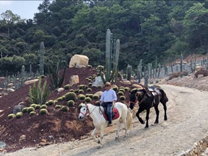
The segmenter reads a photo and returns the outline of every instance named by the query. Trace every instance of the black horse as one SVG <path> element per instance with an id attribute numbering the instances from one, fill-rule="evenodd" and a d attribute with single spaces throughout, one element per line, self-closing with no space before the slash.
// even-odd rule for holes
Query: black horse
<path id="1" fill-rule="evenodd" d="M 157 86 L 153 86 L 149 89 L 144 87 L 141 89 L 137 89 L 130 92 L 130 107 L 132 110 L 137 102 L 138 102 L 139 106 L 139 108 L 136 114 L 137 117 L 142 124 L 144 124 L 145 123 L 139 115 L 142 111 L 146 110 L 146 124 L 145 128 L 148 128 L 149 126 L 148 122 L 149 118 L 149 114 L 151 106 L 152 107 L 154 107 L 156 112 L 156 117 L 155 124 L 159 123 L 159 111 L 158 106 L 160 102 L 163 104 L 165 114 L 164 115 L 164 120 L 167 120 L 167 116 L 166 112 L 167 108 L 166 104 L 168 101 L 168 99 L 164 90 Z"/>

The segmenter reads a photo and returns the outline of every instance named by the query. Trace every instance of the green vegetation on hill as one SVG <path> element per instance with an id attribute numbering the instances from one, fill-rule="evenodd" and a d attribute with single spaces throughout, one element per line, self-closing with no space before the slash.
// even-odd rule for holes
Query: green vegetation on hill
<path id="1" fill-rule="evenodd" d="M 11 73 L 19 71 L 23 63 L 28 71 L 30 63 L 34 71 L 38 69 L 39 57 L 38 53 L 41 41 L 44 42 L 46 49 L 45 57 L 46 63 L 52 61 L 56 62 L 57 58 L 69 61 L 72 55 L 77 54 L 83 54 L 88 56 L 92 65 L 104 64 L 104 56 L 106 31 L 109 27 L 115 38 L 119 38 L 121 42 L 121 49 L 119 61 L 119 70 L 130 64 L 135 67 L 139 64 L 139 60 L 143 59 L 144 63 L 156 61 L 156 55 L 158 60 L 163 61 L 170 57 L 180 56 L 180 53 L 187 54 L 194 52 L 197 53 L 207 53 L 208 37 L 208 0 L 184 1 L 175 1 L 165 0 L 161 1 L 155 0 L 148 1 L 136 0 L 100 0 L 87 6 L 81 0 L 75 1 L 57 0 L 50 3 L 49 0 L 45 0 L 38 8 L 40 12 L 35 14 L 34 19 L 24 20 L 10 11 L 7 11 L 1 15 L 0 26 L 0 74 L 5 74 L 7 71 Z"/>

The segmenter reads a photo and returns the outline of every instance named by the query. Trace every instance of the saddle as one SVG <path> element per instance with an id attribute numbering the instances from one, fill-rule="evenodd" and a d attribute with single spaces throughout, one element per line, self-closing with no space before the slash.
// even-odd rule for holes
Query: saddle
<path id="1" fill-rule="evenodd" d="M 112 113 L 112 120 L 116 120 L 115 119 L 119 118 L 120 114 L 119 116 L 119 111 L 115 108 L 113 108 Z M 107 121 L 108 121 L 108 117 L 106 112 L 107 112 L 105 107 L 103 107 L 104 109 L 103 115 L 106 120 Z"/>

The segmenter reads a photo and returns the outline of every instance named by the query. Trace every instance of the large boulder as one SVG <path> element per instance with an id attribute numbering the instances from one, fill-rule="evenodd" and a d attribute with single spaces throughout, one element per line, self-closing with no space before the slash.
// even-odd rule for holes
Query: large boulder
<path id="1" fill-rule="evenodd" d="M 71 77 L 70 84 L 78 84 L 79 82 L 79 76 L 77 75 L 72 75 Z"/>
<path id="2" fill-rule="evenodd" d="M 70 69 L 72 67 L 79 67 L 77 68 L 82 67 L 87 67 L 88 66 L 89 58 L 87 56 L 83 55 L 77 55 L 77 54 L 73 56 L 70 61 L 69 65 Z"/>

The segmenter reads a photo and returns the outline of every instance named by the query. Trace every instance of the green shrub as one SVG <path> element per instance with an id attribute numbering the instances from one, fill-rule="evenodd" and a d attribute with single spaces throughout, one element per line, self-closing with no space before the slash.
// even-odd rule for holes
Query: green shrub
<path id="1" fill-rule="evenodd" d="M 88 77 L 84 79 L 86 79 L 88 82 L 89 78 Z"/>
<path id="2" fill-rule="evenodd" d="M 46 102 L 47 103 L 45 104 L 50 106 L 56 103 L 52 100 L 48 100 L 50 101 Z"/>
<path id="3" fill-rule="evenodd" d="M 116 86 L 115 85 L 112 89 L 116 92 L 118 91 L 118 87 Z"/>
<path id="4" fill-rule="evenodd" d="M 45 76 L 46 75 L 41 75 L 40 77 L 42 80 Z"/>
<path id="5" fill-rule="evenodd" d="M 18 119 L 22 117 L 23 115 L 23 113 L 22 112 L 18 112 L 16 115 L 17 120 Z"/>
<path id="6" fill-rule="evenodd" d="M 68 91 L 73 92 L 74 92 L 74 89 L 71 89 Z"/>
<path id="7" fill-rule="evenodd" d="M 85 90 L 81 89 L 79 90 L 79 94 L 81 94 L 85 92 L 83 91 Z"/>
<path id="8" fill-rule="evenodd" d="M 66 94 L 65 95 L 65 100 L 67 101 L 71 100 L 76 101 L 77 96 L 76 95 L 74 92 L 70 92 Z"/>
<path id="9" fill-rule="evenodd" d="M 61 109 L 61 111 L 66 112 L 70 111 L 68 110 L 70 109 L 66 106 L 62 106 Z"/>
<path id="10" fill-rule="evenodd" d="M 80 89 L 84 89 L 84 85 L 79 85 L 78 88 Z"/>
<path id="11" fill-rule="evenodd" d="M 123 88 L 126 90 L 124 91 L 129 91 L 131 89 L 128 87 Z"/>
<path id="12" fill-rule="evenodd" d="M 92 79 L 92 76 L 87 77 L 90 79 Z"/>
<path id="13" fill-rule="evenodd" d="M 65 91 L 66 90 L 69 90 L 70 89 L 72 85 L 70 84 L 68 84 L 64 86 Z"/>
<path id="14" fill-rule="evenodd" d="M 90 103 L 92 100 L 90 97 L 86 97 L 85 100 L 86 103 Z"/>
<path id="15" fill-rule="evenodd" d="M 48 110 L 46 109 L 41 109 L 39 112 L 40 115 L 48 114 Z"/>
<path id="16" fill-rule="evenodd" d="M 121 92 L 125 93 L 125 89 L 119 89 L 119 92 Z"/>
<path id="17" fill-rule="evenodd" d="M 75 104 L 76 103 L 72 100 L 70 100 L 69 99 L 68 104 L 69 107 L 73 107 Z"/>
<path id="18" fill-rule="evenodd" d="M 29 113 L 36 110 L 35 109 L 34 107 L 29 107 L 27 110 L 28 114 Z"/>
<path id="19" fill-rule="evenodd" d="M 9 114 L 8 117 L 8 119 L 11 119 L 16 117 L 16 115 L 14 114 Z"/>
<path id="20" fill-rule="evenodd" d="M 91 68 L 92 68 L 92 65 L 89 65 L 86 67 Z"/>
<path id="21" fill-rule="evenodd" d="M 93 90 L 91 88 L 87 88 L 87 91 L 90 92 Z"/>
<path id="22" fill-rule="evenodd" d="M 92 85 L 92 83 L 88 83 L 88 86 L 91 87 Z"/>
<path id="23" fill-rule="evenodd" d="M 84 100 L 85 99 L 85 95 L 81 94 L 77 97 L 81 100 Z"/>
<path id="24" fill-rule="evenodd" d="M 98 100 L 99 98 L 100 97 L 96 94 L 94 94 L 92 99 L 94 100 Z"/>
<path id="25" fill-rule="evenodd" d="M 88 79 L 88 82 L 92 82 L 92 79 Z"/>
<path id="26" fill-rule="evenodd" d="M 61 105 L 57 105 L 56 104 L 55 109 L 60 109 L 62 106 Z"/>
<path id="27" fill-rule="evenodd" d="M 87 94 L 84 96 L 89 97 L 92 99 L 93 98 L 93 94 Z"/>
<path id="28" fill-rule="evenodd" d="M 120 100 L 126 100 L 125 96 L 120 96 Z"/>
<path id="29" fill-rule="evenodd" d="M 45 104 L 41 106 L 41 109 L 46 109 L 47 108 L 47 104 L 46 106 Z"/>
<path id="30" fill-rule="evenodd" d="M 36 106 L 36 104 L 32 104 L 29 106 L 35 108 Z"/>
<path id="31" fill-rule="evenodd" d="M 41 105 L 37 105 L 36 104 L 35 109 L 40 109 L 41 107 Z"/>
<path id="32" fill-rule="evenodd" d="M 117 94 L 120 96 L 123 96 L 125 94 L 121 91 L 120 90 Z"/>
<path id="33" fill-rule="evenodd" d="M 33 111 L 28 114 L 31 116 L 36 115 L 36 113 L 37 112 Z"/>
<path id="34" fill-rule="evenodd" d="M 60 97 L 56 99 L 59 103 L 60 102 L 63 101 L 63 97 Z"/>
<path id="35" fill-rule="evenodd" d="M 75 93 L 79 93 L 79 89 L 77 89 L 76 88 Z"/>
<path id="36" fill-rule="evenodd" d="M 83 89 L 87 89 L 88 87 L 89 86 L 85 85 L 84 84 Z"/>
<path id="37" fill-rule="evenodd" d="M 26 107 L 22 109 L 22 113 L 27 113 L 28 109 L 28 107 Z"/>
<path id="38" fill-rule="evenodd" d="M 120 86 L 120 89 L 125 89 L 125 87 L 124 86 Z"/>

